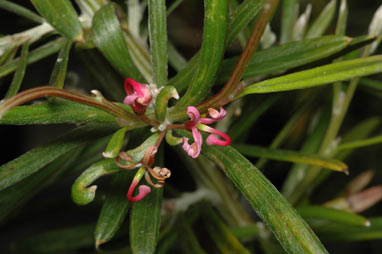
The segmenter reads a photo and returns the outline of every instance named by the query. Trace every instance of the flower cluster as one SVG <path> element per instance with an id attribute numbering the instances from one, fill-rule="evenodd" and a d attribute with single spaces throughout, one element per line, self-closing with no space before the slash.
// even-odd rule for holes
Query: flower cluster
<path id="1" fill-rule="evenodd" d="M 213 145 L 226 146 L 231 143 L 230 137 L 226 134 L 207 125 L 215 123 L 223 119 L 226 115 L 226 111 L 222 107 L 219 111 L 210 107 L 205 117 L 202 118 L 197 108 L 190 105 L 187 109 L 187 114 L 191 118 L 179 127 L 188 130 L 192 132 L 194 142 L 190 145 L 188 137 L 179 138 L 179 143 L 183 143 L 182 148 L 193 158 L 197 158 L 200 154 L 203 142 L 201 131 L 210 133 L 206 140 L 207 145 Z M 149 146 L 146 150 L 145 155 L 139 163 L 135 164 L 123 165 L 119 163 L 118 158 L 130 163 L 132 160 L 126 153 L 122 152 L 116 158 L 117 165 L 122 168 L 129 169 L 140 167 L 135 176 L 131 184 L 126 197 L 132 202 L 139 201 L 151 191 L 150 187 L 143 185 L 139 186 L 139 192 L 137 196 L 133 197 L 134 190 L 143 176 L 150 185 L 156 188 L 162 187 L 166 178 L 170 177 L 171 173 L 167 168 L 151 167 L 154 162 L 154 157 L 159 146 L 167 129 L 163 129 L 159 138 L 155 146 Z M 147 107 L 152 100 L 155 102 L 155 94 L 152 93 L 149 85 L 139 83 L 127 77 L 124 83 L 124 87 L 127 95 L 124 100 L 124 103 L 130 106 L 137 115 L 146 121 L 153 121 L 145 116 L 145 112 Z M 151 177 L 155 178 L 157 183 L 152 182 Z M 153 122 L 154 124 L 160 126 L 160 123 Z M 170 125 L 166 125 L 166 128 L 171 129 Z"/>
<path id="2" fill-rule="evenodd" d="M 142 84 L 132 79 L 128 78 L 126 78 L 124 84 L 124 88 L 127 95 L 124 100 L 124 104 L 130 105 L 133 110 L 137 115 L 141 115 L 145 113 L 146 108 L 152 99 L 152 95 L 150 90 L 148 86 L 146 84 Z"/>
<path id="3" fill-rule="evenodd" d="M 225 146 L 230 145 L 231 141 L 230 137 L 226 134 L 207 125 L 207 124 L 211 124 L 221 120 L 226 116 L 226 112 L 222 107 L 219 112 L 215 109 L 209 107 L 208 112 L 209 117 L 205 118 L 201 118 L 199 112 L 196 107 L 190 106 L 187 109 L 187 113 L 191 119 L 185 124 L 187 130 L 192 131 L 194 142 L 190 145 L 187 137 L 183 137 L 183 149 L 193 158 L 197 158 L 200 154 L 202 146 L 203 140 L 202 135 L 199 130 L 210 133 L 205 142 L 209 145 L 214 145 Z M 217 135 L 223 138 L 225 140 L 220 140 Z"/>

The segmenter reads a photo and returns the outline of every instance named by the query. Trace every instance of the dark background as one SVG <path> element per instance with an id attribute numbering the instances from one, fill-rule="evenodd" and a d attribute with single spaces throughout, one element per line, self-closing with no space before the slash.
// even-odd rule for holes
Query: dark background
<path id="1" fill-rule="evenodd" d="M 82 207 L 77 207 L 70 199 L 70 189 L 75 177 L 70 176 L 40 193 L 4 225 L 0 225 L 0 253 L 7 253 L 10 242 L 48 229 L 82 223 L 89 223 L 96 220 L 99 212 L 99 204 L 92 204 Z M 186 0 L 168 19 L 169 37 L 188 59 L 199 49 L 202 37 L 203 15 L 203 6 L 202 1 Z M 68 125 L 40 126 L 8 126 L 0 125 L 2 151 L 0 158 L 1 165 L 8 162 L 32 148 L 45 143 L 74 126 Z M 290 96 L 286 96 L 281 100 L 266 114 L 260 119 L 261 124 L 257 124 L 253 128 L 253 135 L 249 138 L 253 143 L 267 146 L 289 117 L 291 100 L 299 95 L 290 92 Z M 382 104 L 380 98 L 361 91 L 355 95 L 342 129 L 347 130 L 360 121 L 372 116 L 381 115 Z M 358 1 L 349 1 L 349 14 L 347 36 L 359 36 L 367 33 L 367 28 L 374 12 L 381 3 L 380 0 Z M 380 185 L 382 181 L 382 167 L 380 161 L 381 145 L 360 149 L 345 162 L 351 166 L 351 177 L 367 169 L 373 169 L 377 172 L 371 185 Z M 53 55 L 34 64 L 28 66 L 25 78 L 22 84 L 22 89 L 48 84 L 51 71 L 57 56 Z M 92 78 L 74 49 L 70 56 L 66 85 L 80 86 L 86 91 L 90 91 L 93 87 Z M 354 243 L 335 243 L 325 244 L 330 253 L 382 253 L 381 241 L 365 241 Z M 23 31 L 36 25 L 13 14 L 0 10 L 0 34 L 5 35 Z M 318 201 L 326 200 L 350 179 L 340 174 L 333 174 L 331 178 L 316 190 L 314 195 Z M 285 178 L 289 164 L 272 162 L 264 173 L 276 186 L 280 187 Z M 186 185 L 183 189 L 193 189 L 193 185 L 187 181 L 189 174 L 178 173 L 171 179 Z M 12 74 L 0 80 L 0 94 L 2 99 L 12 79 Z M 311 20 L 318 14 L 319 10 L 329 1 L 319 0 L 314 0 Z M 362 214 L 368 216 L 381 216 L 382 212 L 381 203 Z M 271 28 L 278 34 L 280 13 L 277 12 Z M 29 2 L 19 0 L 14 2 L 33 8 Z M 231 47 L 229 54 L 237 54 L 239 47 Z M 302 1 L 300 10 L 304 10 L 306 3 L 311 1 Z M 179 165 L 178 161 L 169 161 L 169 165 Z M 322 103 L 326 103 L 326 98 L 322 98 Z M 170 158 L 174 158 L 169 150 Z M 106 181 L 100 184 L 108 185 Z M 378 133 L 382 133 L 381 127 Z M 333 26 L 329 31 L 333 31 Z M 298 147 L 298 143 L 293 145 Z"/>

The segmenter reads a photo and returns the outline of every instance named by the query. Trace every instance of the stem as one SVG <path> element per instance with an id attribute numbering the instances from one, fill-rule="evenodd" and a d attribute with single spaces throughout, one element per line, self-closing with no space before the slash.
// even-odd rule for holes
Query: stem
<path id="1" fill-rule="evenodd" d="M 5 100 L 0 104 L 0 118 L 10 110 L 15 107 L 22 104 L 35 99 L 48 96 L 59 97 L 74 101 L 91 106 L 101 109 L 117 117 L 122 118 L 126 120 L 141 123 L 141 121 L 134 115 L 124 110 L 113 103 L 105 100 L 98 100 L 98 97 L 95 98 L 78 94 L 61 89 L 52 87 L 42 86 L 43 87 L 38 87 L 27 90 L 16 95 L 15 96 Z"/>
<path id="2" fill-rule="evenodd" d="M 271 19 L 278 5 L 279 0 L 268 0 L 263 2 L 263 8 L 261 12 L 251 35 L 235 67 L 233 72 L 225 85 L 221 91 L 213 97 L 199 104 L 197 107 L 200 112 L 204 112 L 209 108 L 219 108 L 224 105 L 232 101 L 233 98 L 240 88 L 240 81 L 244 72 L 258 45 L 260 41 L 262 35 L 267 25 Z"/>

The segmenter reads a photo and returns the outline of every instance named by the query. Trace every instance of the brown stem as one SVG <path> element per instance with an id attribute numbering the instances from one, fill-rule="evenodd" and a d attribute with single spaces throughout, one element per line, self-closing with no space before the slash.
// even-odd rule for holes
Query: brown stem
<path id="1" fill-rule="evenodd" d="M 94 107 L 98 108 L 111 114 L 129 121 L 140 122 L 140 120 L 134 115 L 124 110 L 113 103 L 105 100 L 100 101 L 93 97 L 77 94 L 66 90 L 48 86 L 41 86 L 24 91 L 10 98 L 3 101 L 0 105 L 0 118 L 10 110 L 17 106 L 36 99 L 49 96 L 58 97 L 64 98 L 69 100 L 74 101 Z"/>
<path id="2" fill-rule="evenodd" d="M 267 0 L 263 2 L 263 7 L 252 33 L 232 73 L 224 87 L 220 91 L 219 93 L 207 100 L 197 105 L 198 110 L 201 112 L 205 112 L 209 108 L 219 108 L 224 105 L 230 102 L 238 91 L 240 90 L 240 81 L 243 74 L 259 43 L 267 24 L 268 24 L 272 17 L 278 5 L 279 0 Z"/>

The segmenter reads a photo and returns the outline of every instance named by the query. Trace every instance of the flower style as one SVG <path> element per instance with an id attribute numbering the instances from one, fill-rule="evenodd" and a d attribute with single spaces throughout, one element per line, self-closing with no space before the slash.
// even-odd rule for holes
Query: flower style
<path id="1" fill-rule="evenodd" d="M 223 119 L 226 115 L 226 111 L 222 108 L 219 111 L 215 109 L 211 108 L 208 109 L 208 113 L 209 117 L 205 118 L 201 118 L 199 112 L 196 107 L 190 106 L 187 109 L 187 113 L 191 119 L 185 123 L 186 129 L 192 131 L 194 142 L 190 145 L 188 142 L 188 138 L 183 137 L 183 144 L 182 148 L 187 152 L 189 156 L 193 158 L 197 158 L 200 154 L 203 141 L 202 136 L 199 130 L 206 132 L 211 133 L 206 140 L 207 145 L 216 145 L 225 146 L 230 145 L 231 141 L 230 137 L 226 134 L 207 125 L 217 122 Z M 218 136 L 219 136 L 225 140 L 218 139 Z"/>
<path id="2" fill-rule="evenodd" d="M 157 167 L 151 168 L 154 163 L 154 157 L 157 151 L 157 146 L 149 146 L 146 150 L 144 156 L 139 163 L 133 163 L 129 165 L 123 165 L 119 163 L 119 158 L 127 162 L 132 162 L 132 158 L 124 152 L 119 153 L 119 154 L 116 158 L 116 162 L 119 167 L 129 170 L 140 167 L 133 179 L 127 193 L 127 199 L 131 202 L 136 202 L 142 200 L 145 196 L 151 192 L 151 188 L 146 185 L 140 185 L 138 188 L 138 193 L 135 197 L 133 194 L 135 189 L 144 175 L 147 183 L 149 183 L 152 187 L 156 188 L 160 188 L 164 186 L 165 180 L 171 176 L 171 172 L 169 169 Z M 156 184 L 152 181 L 151 176 L 156 180 Z"/>
<path id="3" fill-rule="evenodd" d="M 127 95 L 124 100 L 124 104 L 130 105 L 134 112 L 138 115 L 143 115 L 148 105 L 152 99 L 152 95 L 150 90 L 148 86 L 146 84 L 142 84 L 130 78 L 126 78 L 124 82 L 124 88 Z"/>

